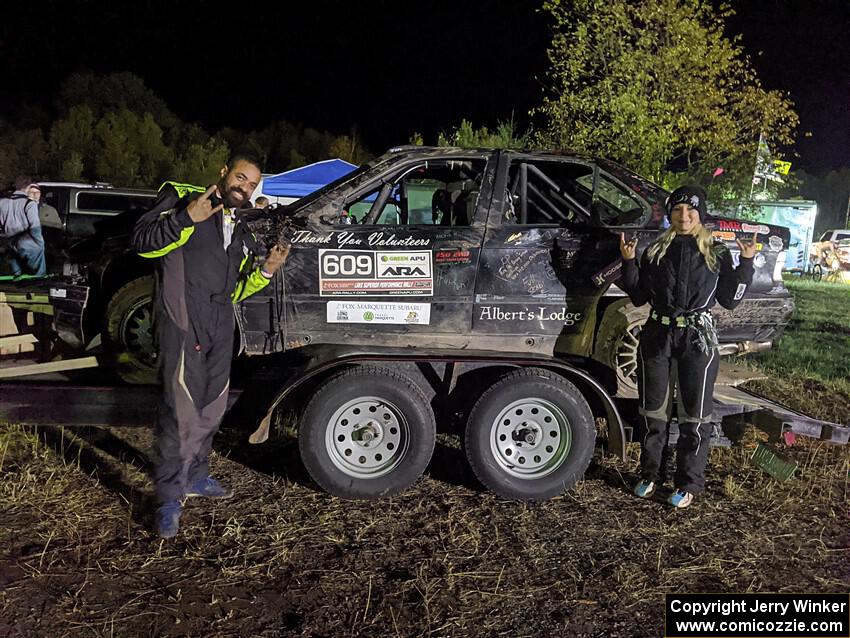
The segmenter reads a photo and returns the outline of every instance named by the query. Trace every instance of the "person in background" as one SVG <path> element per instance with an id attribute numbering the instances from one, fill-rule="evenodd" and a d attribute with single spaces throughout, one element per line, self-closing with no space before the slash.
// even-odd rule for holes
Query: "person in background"
<path id="1" fill-rule="evenodd" d="M 9 196 L 0 198 L 0 237 L 9 248 L 9 265 L 14 276 L 28 275 L 42 277 L 47 274 L 44 243 L 37 202 L 28 196 L 28 192 L 33 182 L 28 176 L 19 176 L 14 183 L 14 192 Z"/>
<path id="2" fill-rule="evenodd" d="M 706 192 L 698 186 L 684 186 L 675 190 L 667 200 L 667 215 L 671 225 L 643 252 L 639 268 L 636 262 L 636 237 L 627 241 L 621 232 L 620 243 L 623 266 L 621 285 L 635 306 L 651 305 L 650 315 L 640 334 L 638 361 L 639 412 L 644 417 L 646 432 L 641 449 L 641 478 L 633 493 L 642 498 L 649 498 L 663 477 L 662 459 L 670 454 L 667 449 L 674 387 L 677 386 L 679 436 L 676 447 L 675 489 L 668 500 L 676 508 L 686 508 L 704 488 L 704 474 L 709 452 L 714 385 L 719 364 L 717 334 L 710 310 L 716 301 L 731 311 L 739 304 L 753 278 L 753 259 L 757 246 L 757 235 L 749 242 L 737 241 L 740 252 L 740 264 L 734 268 L 731 253 L 724 243 L 715 239 L 703 223 L 707 214 Z"/>
<path id="3" fill-rule="evenodd" d="M 48 203 L 41 201 L 42 193 L 41 188 L 39 184 L 34 183 L 30 185 L 27 191 L 27 196 L 38 204 L 39 217 L 43 232 L 48 228 L 57 229 L 62 229 L 62 223 L 57 209 Z"/>
<path id="4" fill-rule="evenodd" d="M 254 203 L 254 207 L 258 209 L 264 209 L 268 207 L 271 201 L 265 196 L 261 196 L 256 199 Z"/>

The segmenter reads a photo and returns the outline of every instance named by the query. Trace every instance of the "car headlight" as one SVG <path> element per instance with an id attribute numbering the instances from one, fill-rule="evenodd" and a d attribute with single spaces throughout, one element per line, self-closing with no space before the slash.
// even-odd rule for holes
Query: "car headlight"
<path id="1" fill-rule="evenodd" d="M 786 256 L 786 251 L 781 251 L 777 253 L 775 265 L 773 273 L 773 282 L 782 282 L 782 272 L 785 266 Z"/>

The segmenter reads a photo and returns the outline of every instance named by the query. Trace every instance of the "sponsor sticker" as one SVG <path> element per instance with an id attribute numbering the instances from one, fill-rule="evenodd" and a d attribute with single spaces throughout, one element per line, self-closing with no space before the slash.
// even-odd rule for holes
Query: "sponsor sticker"
<path id="1" fill-rule="evenodd" d="M 326 306 L 326 322 L 332 323 L 375 324 L 406 325 L 430 325 L 430 303 L 397 303 L 329 301 Z"/>
<path id="2" fill-rule="evenodd" d="M 434 261 L 436 265 L 449 264 L 469 264 L 471 261 L 471 254 L 469 250 L 441 250 L 434 253 Z"/>
<path id="3" fill-rule="evenodd" d="M 65 289 L 55 288 L 49 288 L 49 297 L 60 298 L 67 298 L 67 292 Z"/>
<path id="4" fill-rule="evenodd" d="M 745 232 L 750 233 L 769 234 L 771 229 L 767 226 L 762 224 L 756 224 L 756 225 L 744 223 L 742 226 L 742 230 Z"/>
<path id="5" fill-rule="evenodd" d="M 734 241 L 737 236 L 735 232 L 729 231 L 713 231 L 712 234 L 714 237 L 724 241 Z"/>
<path id="6" fill-rule="evenodd" d="M 597 287 L 601 287 L 621 277 L 623 262 L 620 258 L 617 261 L 610 264 L 604 269 L 592 277 L 594 283 Z"/>
<path id="7" fill-rule="evenodd" d="M 320 249 L 319 254 L 320 296 L 363 296 L 368 295 L 381 296 L 412 295 L 431 296 L 433 292 L 432 251 L 394 252 L 354 250 Z"/>
<path id="8" fill-rule="evenodd" d="M 506 310 L 499 306 L 488 306 L 479 307 L 479 320 L 484 321 L 509 322 L 522 321 L 534 322 L 543 321 L 553 321 L 562 323 L 566 326 L 571 326 L 581 321 L 583 313 L 577 312 L 568 312 L 564 306 L 558 308 L 542 306 L 534 307 L 514 308 Z"/>
<path id="9" fill-rule="evenodd" d="M 721 220 L 717 220 L 717 228 L 722 231 L 738 231 L 742 229 L 741 223 L 737 221 Z"/>
<path id="10" fill-rule="evenodd" d="M 781 237 L 774 235 L 769 237 L 768 242 L 771 248 L 775 251 L 781 251 L 784 245 Z"/>

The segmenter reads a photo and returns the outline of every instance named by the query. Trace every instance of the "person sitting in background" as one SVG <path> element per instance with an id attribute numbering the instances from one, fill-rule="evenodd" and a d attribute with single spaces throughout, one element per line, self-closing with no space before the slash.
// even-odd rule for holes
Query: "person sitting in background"
<path id="1" fill-rule="evenodd" d="M 47 229 L 56 229 L 61 230 L 63 226 L 58 212 L 56 208 L 49 204 L 41 201 L 42 192 L 39 184 L 33 183 L 27 188 L 27 196 L 38 204 L 39 218 L 43 231 L 46 235 Z"/>
<path id="2" fill-rule="evenodd" d="M 45 258 L 44 243 L 39 215 L 38 204 L 28 196 L 28 191 L 34 182 L 28 176 L 19 176 L 14 183 L 14 192 L 9 196 L 0 198 L 0 237 L 10 249 L 8 258 L 13 276 L 29 275 L 41 277 L 45 276 L 47 271 Z"/>
<path id="3" fill-rule="evenodd" d="M 258 209 L 264 209 L 268 207 L 270 203 L 270 201 L 267 197 L 261 196 L 256 199 L 254 203 L 254 207 Z"/>

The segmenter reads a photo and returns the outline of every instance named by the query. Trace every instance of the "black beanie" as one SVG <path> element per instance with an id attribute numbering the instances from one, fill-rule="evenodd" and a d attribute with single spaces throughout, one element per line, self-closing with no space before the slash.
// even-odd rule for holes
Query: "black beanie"
<path id="1" fill-rule="evenodd" d="M 693 185 L 686 185 L 678 188 L 671 193 L 666 202 L 667 213 L 668 219 L 675 205 L 682 203 L 686 203 L 698 210 L 699 214 L 700 222 L 704 223 L 707 212 L 707 196 L 705 190 L 699 186 Z"/>

